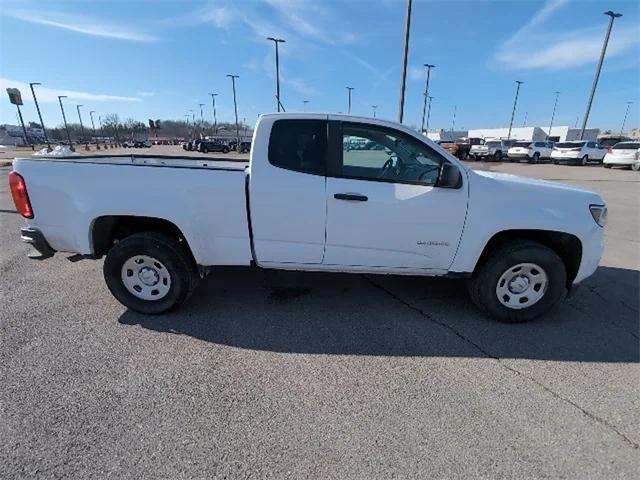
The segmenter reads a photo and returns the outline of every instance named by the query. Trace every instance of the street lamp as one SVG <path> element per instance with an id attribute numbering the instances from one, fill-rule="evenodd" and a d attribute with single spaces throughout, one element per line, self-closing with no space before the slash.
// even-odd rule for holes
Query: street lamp
<path id="1" fill-rule="evenodd" d="M 51 148 L 50 142 L 49 142 L 46 130 L 41 114 L 35 93 L 34 89 L 34 85 L 41 85 L 41 83 L 35 83 L 35 82 L 29 84 L 36 107 L 37 111 L 43 131 L 45 139 L 45 141 L 47 144 L 48 149 L 49 153 L 52 149 Z"/>
<path id="2" fill-rule="evenodd" d="M 94 136 L 96 143 L 96 149 L 99 150 L 100 150 L 99 142 L 98 141 L 95 126 L 93 115 L 93 114 L 97 112 L 93 111 L 89 111 L 90 115 Z"/>
<path id="3" fill-rule="evenodd" d="M 63 95 L 59 96 L 58 97 L 60 106 L 67 135 L 69 144 L 69 148 L 71 151 L 75 151 L 75 150 L 72 143 L 70 134 L 67 122 L 65 113 L 62 102 L 62 98 L 67 98 L 67 96 Z"/>
<path id="4" fill-rule="evenodd" d="M 526 127 L 526 124 L 528 115 L 528 111 L 526 111 L 524 116 L 523 125 L 521 126 Z"/>
<path id="5" fill-rule="evenodd" d="M 452 126 L 451 131 L 452 133 L 452 135 L 455 130 L 455 125 L 457 109 L 457 105 L 454 105 L 453 113 Z"/>
<path id="6" fill-rule="evenodd" d="M 237 105 L 237 101 L 235 83 L 235 79 L 240 77 L 238 75 L 230 74 L 225 75 L 230 78 L 231 78 L 232 82 L 233 96 L 234 101 L 235 123 L 236 127 L 237 147 L 237 151 L 240 152 L 240 141 L 238 121 Z"/>
<path id="7" fill-rule="evenodd" d="M 378 107 L 378 105 L 372 105 L 373 113 L 373 118 L 376 118 L 376 111 Z"/>
<path id="8" fill-rule="evenodd" d="M 630 106 L 633 102 L 632 101 L 628 101 L 626 102 L 627 106 L 625 112 L 624 118 L 623 120 L 621 129 L 620 134 L 622 136 L 626 122 Z"/>
<path id="9" fill-rule="evenodd" d="M 201 125 L 203 128 L 204 124 L 203 111 L 203 106 L 206 104 L 201 103 L 199 104 L 201 116 Z"/>
<path id="10" fill-rule="evenodd" d="M 309 103 L 309 100 L 303 100 L 303 111 L 306 112 L 306 108 L 308 103 Z"/>
<path id="11" fill-rule="evenodd" d="M 622 16 L 622 14 L 611 11 L 608 11 L 603 13 L 610 17 L 599 61 L 597 66 L 595 75 L 584 118 L 580 135 L 580 139 L 582 141 L 587 124 L 592 104 L 600 74 L 613 25 L 614 19 Z"/>
<path id="12" fill-rule="evenodd" d="M 428 130 L 430 121 L 430 117 L 431 107 L 432 101 L 434 97 L 433 96 L 429 96 L 428 99 L 428 107 L 426 123 L 426 130 L 428 134 Z"/>
<path id="13" fill-rule="evenodd" d="M 80 111 L 80 107 L 84 106 L 82 105 L 77 105 L 77 111 L 80 123 L 81 129 L 81 137 L 85 144 L 85 150 L 89 151 L 89 146 L 87 141 L 86 143 L 86 141 L 82 119 Z"/>
<path id="14" fill-rule="evenodd" d="M 547 136 L 548 138 L 551 136 L 551 132 L 555 116 L 556 110 L 557 105 L 560 92 L 556 90 L 555 95 L 555 100 L 552 114 L 550 124 L 549 131 Z"/>
<path id="15" fill-rule="evenodd" d="M 424 96 L 424 100 L 422 116 L 421 131 L 424 132 L 425 122 L 425 115 L 427 106 L 427 102 L 429 90 L 430 73 L 431 69 L 435 67 L 435 65 L 429 64 L 423 64 L 427 69 L 426 83 L 425 88 Z"/>
<path id="16" fill-rule="evenodd" d="M 514 102 L 511 119 L 508 133 L 508 137 L 507 140 L 510 140 L 511 131 L 512 131 L 513 122 L 515 114 L 517 103 L 519 92 L 520 86 L 525 82 L 516 79 L 517 87 Z"/>
<path id="17" fill-rule="evenodd" d="M 406 80 L 407 67 L 409 48 L 410 26 L 411 16 L 412 0 L 407 0 L 406 8 L 405 25 L 402 66 L 401 73 L 401 84 L 399 106 L 399 123 L 403 123 Z"/>
<path id="18" fill-rule="evenodd" d="M 217 117 L 216 110 L 215 97 L 219 94 L 215 93 L 210 93 L 210 94 L 212 98 L 213 114 L 214 122 L 214 135 L 217 135 Z"/>
<path id="19" fill-rule="evenodd" d="M 280 98 L 280 91 L 279 68 L 279 51 L 278 44 L 287 42 L 283 39 L 271 37 L 267 37 L 267 40 L 273 41 L 275 46 L 275 51 L 276 73 L 276 91 L 277 107 L 277 111 L 280 112 L 281 103 Z"/>
<path id="20" fill-rule="evenodd" d="M 353 89 L 354 91 L 354 87 L 352 87 L 346 86 L 348 87 L 344 87 L 348 90 L 348 114 L 352 113 L 351 112 L 351 93 Z"/>

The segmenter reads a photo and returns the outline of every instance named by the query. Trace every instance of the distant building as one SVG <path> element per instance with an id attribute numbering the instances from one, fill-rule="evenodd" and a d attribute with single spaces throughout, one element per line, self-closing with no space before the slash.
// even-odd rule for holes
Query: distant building
<path id="1" fill-rule="evenodd" d="M 547 135 L 549 130 L 548 127 L 539 127 L 534 126 L 530 127 L 515 127 L 511 129 L 510 139 L 526 141 L 542 141 L 547 140 L 563 142 L 566 141 L 579 140 L 581 129 L 570 128 L 567 126 L 560 126 L 552 127 L 550 135 Z M 478 129 L 469 130 L 469 137 L 473 137 L 503 139 L 509 138 L 509 127 L 502 128 Z M 586 129 L 583 140 L 596 140 L 600 132 L 600 129 Z"/>
<path id="2" fill-rule="evenodd" d="M 42 128 L 38 128 L 26 127 L 27 137 L 29 137 L 25 140 L 23 131 L 21 126 L 6 124 L 0 125 L 0 145 L 10 145 L 15 146 L 36 143 L 44 143 L 44 132 Z"/>
<path id="3" fill-rule="evenodd" d="M 456 131 L 442 129 L 435 131 L 426 133 L 426 136 L 430 139 L 434 141 L 454 141 L 458 139 L 470 136 L 466 130 Z"/>

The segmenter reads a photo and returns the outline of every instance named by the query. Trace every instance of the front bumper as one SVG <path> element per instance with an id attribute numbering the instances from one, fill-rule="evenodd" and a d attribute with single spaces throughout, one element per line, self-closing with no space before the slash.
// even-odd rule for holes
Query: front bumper
<path id="1" fill-rule="evenodd" d="M 30 244 L 35 251 L 29 252 L 28 257 L 32 259 L 41 260 L 47 259 L 53 256 L 56 252 L 48 243 L 40 230 L 32 228 L 21 228 L 21 241 Z"/>

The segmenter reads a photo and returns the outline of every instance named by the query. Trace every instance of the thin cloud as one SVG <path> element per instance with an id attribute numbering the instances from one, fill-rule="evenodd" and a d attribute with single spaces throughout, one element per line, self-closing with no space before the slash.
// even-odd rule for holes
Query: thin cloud
<path id="1" fill-rule="evenodd" d="M 543 30 L 544 23 L 568 3 L 567 0 L 554 0 L 548 2 L 534 15 L 532 19 L 519 29 L 503 43 L 496 53 L 494 59 L 499 66 L 508 70 L 539 69 L 557 70 L 578 67 L 595 62 L 599 57 L 603 39 L 604 30 L 602 26 L 552 32 Z M 636 26 L 622 26 L 614 29 L 607 51 L 607 56 L 611 57 L 623 54 L 640 44 L 640 36 Z"/>
<path id="2" fill-rule="evenodd" d="M 143 100 L 138 97 L 124 96 L 68 90 L 51 88 L 44 86 L 38 86 L 37 91 L 37 97 L 39 102 L 58 102 L 58 96 L 67 96 L 69 100 L 89 101 L 100 102 L 140 102 Z M 4 90 L 7 88 L 17 88 L 22 92 L 23 101 L 29 101 L 31 96 L 26 94 L 30 91 L 28 83 L 5 78 L 0 78 L 0 89 Z"/>
<path id="3" fill-rule="evenodd" d="M 37 10 L 9 9 L 3 9 L 2 15 L 31 23 L 44 25 L 93 36 L 140 42 L 155 42 L 157 38 L 146 33 L 125 26 L 106 23 L 87 16 L 54 12 L 48 12 Z"/>
<path id="4" fill-rule="evenodd" d="M 136 94 L 141 97 L 151 97 L 155 96 L 155 92 L 153 91 L 140 91 L 136 92 Z"/>

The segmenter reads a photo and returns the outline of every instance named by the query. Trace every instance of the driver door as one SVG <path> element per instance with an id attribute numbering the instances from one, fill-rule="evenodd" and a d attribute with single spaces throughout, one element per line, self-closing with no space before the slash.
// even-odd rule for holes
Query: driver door
<path id="1" fill-rule="evenodd" d="M 326 188 L 327 198 L 327 220 L 324 265 L 363 267 L 385 270 L 447 270 L 452 263 L 463 228 L 467 206 L 467 193 L 466 176 L 458 189 L 435 187 L 441 163 L 446 161 L 442 155 L 421 140 L 403 132 L 381 125 L 344 122 L 331 122 L 330 130 L 331 134 L 330 165 Z"/>

